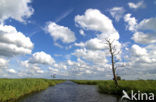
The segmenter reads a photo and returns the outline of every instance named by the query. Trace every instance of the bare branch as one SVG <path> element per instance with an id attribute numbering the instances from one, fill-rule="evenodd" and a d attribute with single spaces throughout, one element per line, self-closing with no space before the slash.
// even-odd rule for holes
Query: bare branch
<path id="1" fill-rule="evenodd" d="M 115 40 L 115 39 L 111 42 L 112 45 L 113 43 Z"/>
<path id="2" fill-rule="evenodd" d="M 121 51 L 120 49 L 117 53 L 114 53 L 115 56 L 119 54 Z"/>
<path id="3" fill-rule="evenodd" d="M 115 46 L 113 49 L 113 54 L 115 54 L 117 50 Z"/>
<path id="4" fill-rule="evenodd" d="M 111 42 L 109 40 L 105 38 L 105 40 L 107 43 L 105 44 L 109 44 Z"/>

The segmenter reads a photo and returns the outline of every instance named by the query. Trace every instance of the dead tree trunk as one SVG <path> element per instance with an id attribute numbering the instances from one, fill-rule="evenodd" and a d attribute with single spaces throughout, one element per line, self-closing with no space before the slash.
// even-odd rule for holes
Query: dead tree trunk
<path id="1" fill-rule="evenodd" d="M 115 83 L 115 86 L 118 87 L 118 83 L 116 73 L 115 65 L 114 58 L 116 49 L 113 49 L 112 43 L 114 43 L 109 41 L 110 40 L 106 40 L 108 44 L 109 47 L 109 51 L 111 55 L 111 62 L 113 75 L 114 78 L 113 79 Z M 113 52 L 113 50 L 114 50 L 114 51 Z"/>

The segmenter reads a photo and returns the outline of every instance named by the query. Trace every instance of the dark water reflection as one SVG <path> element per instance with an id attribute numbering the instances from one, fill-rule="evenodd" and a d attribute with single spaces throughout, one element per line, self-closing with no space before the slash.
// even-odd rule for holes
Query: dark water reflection
<path id="1" fill-rule="evenodd" d="M 70 81 L 66 81 L 66 82 L 57 85 L 53 87 L 49 87 L 49 88 L 43 91 L 27 96 L 19 100 L 18 102 L 120 102 L 118 97 L 113 96 L 109 95 L 104 95 L 97 92 L 97 90 L 96 86 L 90 85 L 79 85 Z"/>

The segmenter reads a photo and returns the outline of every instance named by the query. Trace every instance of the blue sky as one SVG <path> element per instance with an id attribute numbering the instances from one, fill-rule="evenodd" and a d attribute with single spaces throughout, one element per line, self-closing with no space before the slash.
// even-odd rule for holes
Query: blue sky
<path id="1" fill-rule="evenodd" d="M 115 40 L 114 46 L 119 50 L 123 51 L 116 57 L 119 61 L 116 65 L 126 65 L 122 68 L 118 68 L 117 74 L 126 79 L 136 79 L 140 78 L 151 79 L 156 79 L 156 49 L 154 48 L 156 45 L 156 14 L 155 16 L 156 8 L 156 0 L 83 0 L 16 0 L 16 4 L 10 0 L 0 0 L 0 24 L 1 22 L 0 31 L 1 36 L 0 43 L 2 45 L 0 48 L 0 69 L 1 77 L 40 77 L 49 78 L 51 74 L 56 74 L 58 78 L 100 79 L 112 79 L 112 76 L 107 45 L 105 43 L 104 38 L 109 38 Z"/>

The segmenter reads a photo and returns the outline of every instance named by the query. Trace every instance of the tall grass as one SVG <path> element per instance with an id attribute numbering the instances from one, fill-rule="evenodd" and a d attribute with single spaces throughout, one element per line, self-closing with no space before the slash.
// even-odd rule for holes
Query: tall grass
<path id="1" fill-rule="evenodd" d="M 5 102 L 11 100 L 15 100 L 19 98 L 20 97 L 33 92 L 39 91 L 45 89 L 49 86 L 53 86 L 58 83 L 63 82 L 61 81 L 52 80 L 44 79 L 0 79 L 0 102 Z"/>
<path id="2" fill-rule="evenodd" d="M 103 80 L 71 80 L 74 82 L 78 84 L 84 84 L 91 85 L 95 85 L 99 83 L 104 82 Z"/>
<path id="3" fill-rule="evenodd" d="M 137 92 L 139 91 L 145 93 L 145 92 L 147 93 L 151 93 L 151 92 L 155 94 L 156 94 L 156 80 L 132 80 L 126 81 L 128 80 L 124 81 L 125 80 L 117 81 L 119 82 L 119 86 L 120 87 L 116 88 L 113 80 L 103 81 L 105 80 L 73 80 L 73 82 L 75 82 L 79 84 L 95 85 L 99 86 L 98 87 L 98 91 L 101 93 L 112 94 L 120 95 L 122 94 L 122 90 L 124 90 L 130 94 L 131 90 L 135 91 L 133 92 Z"/>
<path id="4" fill-rule="evenodd" d="M 128 93 L 130 94 L 132 89 L 134 92 L 138 92 L 139 91 L 143 93 L 151 93 L 151 92 L 155 94 L 156 94 L 156 81 L 152 80 L 154 81 L 150 80 L 152 81 L 148 80 L 138 80 L 136 81 L 119 81 L 119 86 L 120 87 L 116 88 L 113 81 L 106 81 L 98 84 L 98 86 L 99 92 L 103 93 L 114 94 L 120 95 L 122 94 L 122 90 L 124 90 Z"/>

